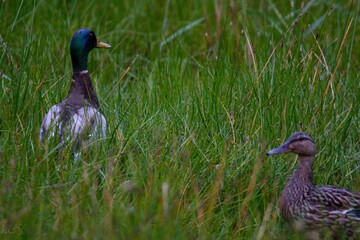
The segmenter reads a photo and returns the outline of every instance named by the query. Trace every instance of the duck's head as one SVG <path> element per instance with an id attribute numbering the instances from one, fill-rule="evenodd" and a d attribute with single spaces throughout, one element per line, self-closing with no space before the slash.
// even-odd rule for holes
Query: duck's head
<path id="1" fill-rule="evenodd" d="M 77 31 L 73 36 L 70 46 L 70 51 L 72 60 L 73 70 L 75 72 L 84 71 L 82 70 L 87 70 L 88 55 L 91 50 L 95 48 L 108 48 L 112 47 L 109 44 L 102 42 L 98 40 L 97 39 L 93 31 L 83 28 Z"/>
<path id="2" fill-rule="evenodd" d="M 304 132 L 294 132 L 289 138 L 289 139 L 280 146 L 267 152 L 266 151 L 266 155 L 275 155 L 279 154 L 292 152 L 297 154 L 300 156 L 314 156 L 316 152 L 315 142 L 309 134 Z"/>

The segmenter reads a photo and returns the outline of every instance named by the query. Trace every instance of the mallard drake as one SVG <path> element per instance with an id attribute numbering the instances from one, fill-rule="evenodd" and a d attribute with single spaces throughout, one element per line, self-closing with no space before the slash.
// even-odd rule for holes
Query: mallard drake
<path id="1" fill-rule="evenodd" d="M 102 138 L 106 136 L 106 120 L 101 111 L 98 99 L 91 83 L 90 77 L 87 69 L 88 57 L 89 52 L 95 48 L 111 48 L 109 44 L 99 41 L 92 30 L 81 28 L 73 36 L 70 46 L 70 50 L 73 70 L 71 86 L 68 95 L 62 102 L 51 107 L 43 119 L 40 131 L 40 139 L 42 143 L 54 136 L 58 136 L 61 146 L 64 142 L 73 141 L 75 150 L 79 147 L 82 141 L 88 141 L 95 138 Z"/>
<path id="2" fill-rule="evenodd" d="M 286 221 L 291 222 L 297 231 L 304 231 L 309 239 L 318 239 L 320 233 L 324 231 L 329 233 L 335 237 L 344 235 L 350 239 L 354 238 L 354 233 L 360 230 L 360 193 L 332 186 L 315 186 L 313 183 L 313 171 L 312 167 L 316 151 L 315 142 L 309 134 L 304 132 L 295 132 L 290 136 L 288 140 L 279 147 L 268 151 L 265 155 L 274 155 L 291 152 L 296 153 L 299 157 L 299 163 L 297 169 L 290 179 L 282 193 L 279 204 L 279 208 Z"/>

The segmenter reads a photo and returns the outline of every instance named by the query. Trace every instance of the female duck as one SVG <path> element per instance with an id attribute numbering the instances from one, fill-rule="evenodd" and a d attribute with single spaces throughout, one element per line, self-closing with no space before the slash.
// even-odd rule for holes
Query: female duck
<path id="1" fill-rule="evenodd" d="M 105 118 L 101 112 L 99 102 L 91 83 L 89 74 L 87 69 L 88 57 L 89 52 L 95 48 L 110 48 L 110 45 L 100 41 L 96 37 L 93 31 L 86 29 L 79 29 L 74 35 L 71 42 L 70 49 L 73 70 L 71 86 L 68 96 L 60 103 L 52 107 L 43 120 L 40 131 L 40 139 L 42 143 L 48 138 L 58 136 L 61 145 L 66 142 L 73 141 L 75 150 L 79 147 L 82 141 L 88 141 L 94 138 L 101 138 L 105 137 L 106 131 L 106 122 Z"/>
<path id="2" fill-rule="evenodd" d="M 297 169 L 286 186 L 282 193 L 279 204 L 280 209 L 283 215 L 286 220 L 292 222 L 296 230 L 301 231 L 305 231 L 309 239 L 319 239 L 319 230 L 324 229 L 335 236 L 340 236 L 337 234 L 344 234 L 351 240 L 354 236 L 354 232 L 360 231 L 360 193 L 354 193 L 342 188 L 331 186 L 313 186 L 313 173 L 312 168 L 316 150 L 314 141 L 309 134 L 302 132 L 296 132 L 291 135 L 289 139 L 278 148 L 268 151 L 266 155 L 272 155 L 293 152 L 299 155 L 299 164 Z"/>

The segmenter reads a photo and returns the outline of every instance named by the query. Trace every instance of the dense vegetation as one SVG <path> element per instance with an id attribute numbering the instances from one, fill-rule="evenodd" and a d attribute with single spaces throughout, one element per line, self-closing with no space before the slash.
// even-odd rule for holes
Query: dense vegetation
<path id="1" fill-rule="evenodd" d="M 338 185 L 359 191 L 360 130 L 359 119 L 360 88 L 359 1 L 344 0 L 272 1 L 169 1 L 138 0 L 108 1 L 85 1 L 5 0 L 0 2 L 0 200 L 0 238 L 73 239 L 280 239 L 300 238 L 282 220 L 277 207 L 278 198 L 285 183 L 296 166 L 295 155 L 266 158 L 265 151 L 280 144 L 293 132 L 299 130 L 299 124 L 315 138 L 318 153 L 314 168 L 316 183 Z M 66 97 L 72 73 L 69 46 L 72 34 L 81 27 L 91 28 L 100 39 L 112 45 L 110 50 L 94 49 L 89 56 L 89 70 L 108 124 L 107 138 L 83 150 L 81 162 L 73 163 L 70 151 L 59 157 L 49 144 L 41 148 L 38 136 L 42 119 L 49 108 Z"/>

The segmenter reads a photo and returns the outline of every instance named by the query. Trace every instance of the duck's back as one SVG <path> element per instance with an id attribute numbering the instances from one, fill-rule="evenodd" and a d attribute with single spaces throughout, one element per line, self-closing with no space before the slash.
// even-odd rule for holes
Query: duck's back
<path id="1" fill-rule="evenodd" d="M 298 193 L 292 187 L 290 195 L 289 189 L 285 189 L 280 200 L 280 207 L 285 218 L 292 221 L 295 227 L 298 231 L 327 228 L 332 229 L 333 232 L 344 232 L 350 236 L 352 236 L 354 232 L 360 231 L 360 193 L 349 191 L 345 189 L 332 186 L 316 186 L 303 189 L 302 194 Z"/>
<path id="2" fill-rule="evenodd" d="M 331 211 L 335 210 L 339 211 L 343 210 L 347 210 L 351 208 L 356 209 L 360 209 L 360 193 L 356 192 L 352 192 L 346 189 L 333 186 L 317 186 L 312 192 L 311 196 L 308 197 L 308 200 L 312 205 L 320 207 L 326 211 Z"/>

